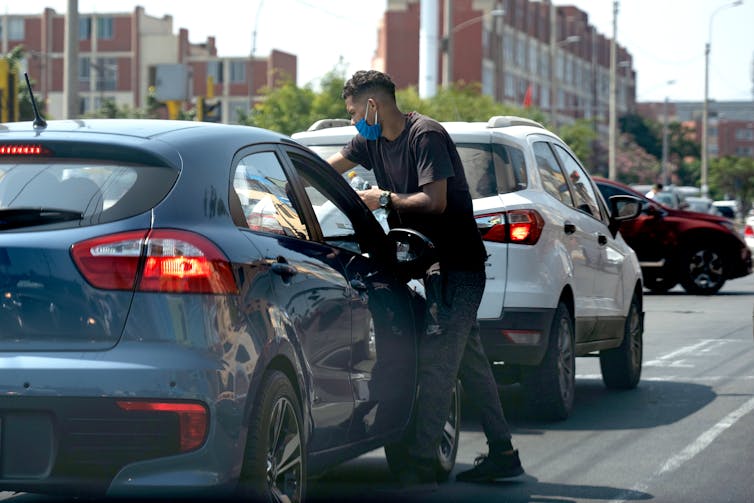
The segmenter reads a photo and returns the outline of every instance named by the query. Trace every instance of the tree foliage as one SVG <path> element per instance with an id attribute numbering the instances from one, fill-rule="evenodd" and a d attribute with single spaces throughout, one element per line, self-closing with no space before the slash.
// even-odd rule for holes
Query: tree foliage
<path id="1" fill-rule="evenodd" d="M 726 157 L 710 160 L 709 181 L 711 186 L 715 187 L 714 192 L 718 197 L 723 197 L 727 199 L 736 199 L 740 204 L 743 212 L 747 214 L 751 207 L 754 196 L 754 159 L 750 158 L 732 157 Z"/>

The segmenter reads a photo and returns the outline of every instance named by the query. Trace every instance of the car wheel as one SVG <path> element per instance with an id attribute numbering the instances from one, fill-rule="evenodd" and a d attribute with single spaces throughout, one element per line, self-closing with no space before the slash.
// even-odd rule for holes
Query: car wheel
<path id="1" fill-rule="evenodd" d="M 564 303 L 560 302 L 556 310 L 550 330 L 548 347 L 541 363 L 535 367 L 525 369 L 522 382 L 528 405 L 534 414 L 542 418 L 561 420 L 566 419 L 572 411 L 575 394 L 575 367 L 574 324 L 569 309 Z"/>
<path id="2" fill-rule="evenodd" d="M 665 293 L 674 287 L 679 282 L 666 268 L 658 273 L 646 273 L 644 276 L 644 286 L 654 293 Z"/>
<path id="3" fill-rule="evenodd" d="M 681 262 L 680 277 L 681 284 L 688 293 L 700 295 L 712 295 L 719 291 L 725 282 L 725 270 L 723 256 L 719 249 L 702 245 L 698 245 L 691 248 L 689 252 L 685 254 Z"/>
<path id="4" fill-rule="evenodd" d="M 281 501 L 300 502 L 304 500 L 306 486 L 306 462 L 301 405 L 298 396 L 286 375 L 279 371 L 272 371 L 265 377 L 254 405 L 250 421 L 244 461 L 239 488 L 240 497 L 254 501 Z"/>
<path id="5" fill-rule="evenodd" d="M 461 425 L 461 390 L 460 381 L 457 382 L 452 391 L 452 398 L 449 413 L 445 423 L 440 441 L 436 451 L 435 462 L 435 471 L 438 482 L 447 480 L 454 467 L 458 449 Z M 395 475 L 399 474 L 406 465 L 408 457 L 408 446 L 406 441 L 388 444 L 384 448 L 387 462 L 390 469 Z M 409 431 L 414 430 L 412 425 Z"/>
<path id="6" fill-rule="evenodd" d="M 631 389 L 637 386 L 641 376 L 643 348 L 643 322 L 640 302 L 635 293 L 631 303 L 625 325 L 623 341 L 619 347 L 613 349 L 601 351 L 599 356 L 603 382 L 608 388 L 617 389 Z"/>

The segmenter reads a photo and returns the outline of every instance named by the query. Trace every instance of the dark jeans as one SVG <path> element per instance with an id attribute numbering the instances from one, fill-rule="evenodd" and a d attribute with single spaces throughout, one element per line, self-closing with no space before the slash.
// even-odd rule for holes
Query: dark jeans
<path id="1" fill-rule="evenodd" d="M 485 272 L 451 271 L 429 272 L 425 278 L 425 287 L 427 299 L 426 329 L 419 342 L 419 384 L 420 388 L 415 415 L 415 436 L 409 447 L 410 456 L 424 460 L 433 459 L 450 409 L 452 388 L 456 381 L 456 376 L 460 377 L 464 392 L 479 409 L 482 426 L 488 442 L 509 442 L 511 438 L 489 362 L 485 356 L 479 335 L 479 328 L 476 316 L 485 286 Z"/>

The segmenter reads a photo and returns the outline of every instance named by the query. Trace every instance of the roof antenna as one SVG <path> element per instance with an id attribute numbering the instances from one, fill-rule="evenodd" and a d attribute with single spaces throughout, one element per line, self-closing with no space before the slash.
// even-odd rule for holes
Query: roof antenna
<path id="1" fill-rule="evenodd" d="M 32 89 L 28 75 L 29 74 L 25 72 L 24 74 L 32 105 L 35 118 L 34 117 L 33 126 L 35 128 L 47 128 L 47 123 L 41 115 L 38 110 L 37 104 L 33 94 Z"/>

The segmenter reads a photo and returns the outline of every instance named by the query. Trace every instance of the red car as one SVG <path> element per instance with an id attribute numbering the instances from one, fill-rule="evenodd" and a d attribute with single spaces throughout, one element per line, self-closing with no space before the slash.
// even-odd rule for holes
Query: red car
<path id="1" fill-rule="evenodd" d="M 641 198 L 643 202 L 642 212 L 638 218 L 621 222 L 619 230 L 627 244 L 634 249 L 641 264 L 645 287 L 655 292 L 665 292 L 679 283 L 690 294 L 708 295 L 717 293 L 727 280 L 745 276 L 752 272 L 751 252 L 730 219 L 714 215 L 673 209 L 645 197 L 624 184 L 595 176 L 594 181 L 605 199 L 609 200 L 611 196 L 628 194 Z"/>

